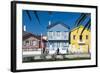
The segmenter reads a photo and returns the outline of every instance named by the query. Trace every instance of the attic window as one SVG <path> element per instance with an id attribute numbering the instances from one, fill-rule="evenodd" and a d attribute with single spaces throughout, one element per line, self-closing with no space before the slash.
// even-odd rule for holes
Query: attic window
<path id="1" fill-rule="evenodd" d="M 82 41 L 82 35 L 80 35 L 80 41 Z"/>

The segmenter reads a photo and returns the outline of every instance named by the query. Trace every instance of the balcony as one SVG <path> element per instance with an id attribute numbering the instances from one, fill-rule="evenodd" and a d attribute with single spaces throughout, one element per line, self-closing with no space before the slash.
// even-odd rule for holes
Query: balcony
<path id="1" fill-rule="evenodd" d="M 58 36 L 54 36 L 52 37 L 48 37 L 48 40 L 69 40 L 69 37 L 61 36 L 62 37 Z"/>

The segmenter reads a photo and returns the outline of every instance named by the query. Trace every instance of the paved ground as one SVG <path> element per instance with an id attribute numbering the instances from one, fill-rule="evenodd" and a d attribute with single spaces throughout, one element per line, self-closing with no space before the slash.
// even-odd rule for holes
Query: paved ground
<path id="1" fill-rule="evenodd" d="M 30 56 L 26 57 L 28 56 L 23 56 L 23 62 L 36 62 L 40 61 L 38 62 L 43 61 L 49 61 L 62 60 L 77 60 L 90 59 L 91 57 L 91 55 L 89 54 L 75 54 L 67 55 L 69 54 L 65 54 L 63 55 L 38 55 Z"/>

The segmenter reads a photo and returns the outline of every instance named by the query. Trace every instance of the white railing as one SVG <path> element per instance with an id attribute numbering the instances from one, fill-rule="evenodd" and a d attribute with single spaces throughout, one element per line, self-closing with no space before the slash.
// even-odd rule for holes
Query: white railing
<path id="1" fill-rule="evenodd" d="M 25 51 L 24 50 L 23 55 L 41 55 L 43 53 L 40 51 Z"/>
<path id="2" fill-rule="evenodd" d="M 56 36 L 52 37 L 53 38 L 49 37 L 48 36 L 48 40 L 68 40 L 69 37 L 66 37 L 66 38 L 63 36 L 59 37 L 59 36 L 54 37 Z"/>
<path id="3" fill-rule="evenodd" d="M 21 50 L 25 51 L 41 51 L 43 49 L 41 48 L 25 48 Z"/>

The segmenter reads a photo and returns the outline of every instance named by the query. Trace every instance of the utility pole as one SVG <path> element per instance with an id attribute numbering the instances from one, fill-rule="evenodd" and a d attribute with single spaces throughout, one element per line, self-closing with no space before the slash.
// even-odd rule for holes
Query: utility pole
<path id="1" fill-rule="evenodd" d="M 40 47 L 42 50 L 41 52 L 43 53 L 43 48 L 42 37 L 42 32 L 41 34 L 40 45 Z"/>

